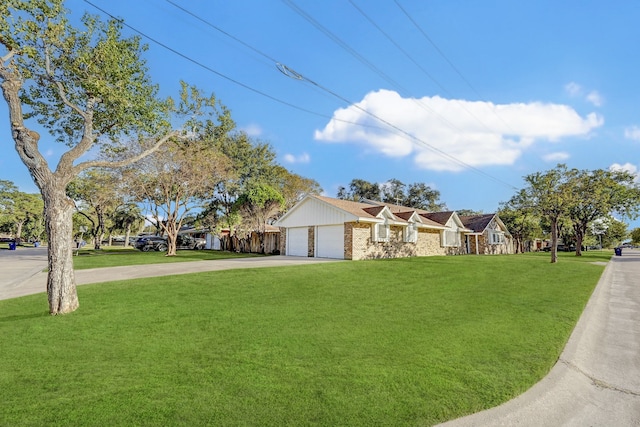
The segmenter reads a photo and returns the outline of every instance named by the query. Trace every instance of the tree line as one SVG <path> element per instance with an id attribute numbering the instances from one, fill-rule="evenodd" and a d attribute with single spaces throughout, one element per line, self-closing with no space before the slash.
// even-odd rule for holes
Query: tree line
<path id="1" fill-rule="evenodd" d="M 551 262 L 556 263 L 558 243 L 560 237 L 564 244 L 574 243 L 576 255 L 580 256 L 586 240 L 589 236 L 605 236 L 618 243 L 627 236 L 626 225 L 615 217 L 637 218 L 640 207 L 640 190 L 633 174 L 619 170 L 581 170 L 568 167 L 564 164 L 558 164 L 555 168 L 542 172 L 537 172 L 524 177 L 525 187 L 512 196 L 507 202 L 502 203 L 499 214 L 515 240 L 518 251 L 523 252 L 525 243 L 539 237 L 548 235 L 550 239 Z"/>

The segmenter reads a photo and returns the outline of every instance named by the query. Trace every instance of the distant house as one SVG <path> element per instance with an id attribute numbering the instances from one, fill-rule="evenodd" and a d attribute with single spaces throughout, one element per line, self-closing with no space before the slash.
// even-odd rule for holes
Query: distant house
<path id="1" fill-rule="evenodd" d="M 514 253 L 513 242 L 512 238 L 505 225 L 500 219 L 496 213 L 479 215 L 465 216 L 460 217 L 465 227 L 473 231 L 466 234 L 466 238 L 467 252 L 471 254 L 510 254 Z"/>
<path id="2" fill-rule="evenodd" d="M 461 254 L 468 253 L 466 234 L 475 232 L 467 228 L 456 212 L 445 212 L 431 213 L 423 210 L 368 200 L 359 202 L 309 195 L 302 200 L 275 223 L 281 229 L 280 244 L 280 253 L 288 255 L 299 256 L 358 260 L 362 259 Z"/>

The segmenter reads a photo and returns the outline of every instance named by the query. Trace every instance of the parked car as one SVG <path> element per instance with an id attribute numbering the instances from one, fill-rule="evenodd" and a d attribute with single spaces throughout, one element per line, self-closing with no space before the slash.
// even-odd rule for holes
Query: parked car
<path id="1" fill-rule="evenodd" d="M 141 236 L 136 241 L 134 247 L 142 251 L 166 251 L 168 248 L 167 238 L 163 236 Z M 182 234 L 184 235 L 178 235 L 175 249 L 200 250 L 205 248 L 206 239 L 196 238 L 190 235 Z"/>
<path id="2" fill-rule="evenodd" d="M 135 242 L 134 247 L 144 252 L 153 251 L 166 251 L 168 246 L 167 241 L 165 237 L 159 236 L 148 235 L 139 237 Z"/>
<path id="3" fill-rule="evenodd" d="M 188 234 L 179 234 L 177 240 L 177 249 L 184 249 L 201 250 L 205 248 L 206 240 L 202 238 L 197 238 L 192 236 Z"/>

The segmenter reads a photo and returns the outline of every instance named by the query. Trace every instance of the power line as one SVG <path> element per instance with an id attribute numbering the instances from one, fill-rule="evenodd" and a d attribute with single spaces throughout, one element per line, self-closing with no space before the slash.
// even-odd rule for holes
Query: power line
<path id="1" fill-rule="evenodd" d="M 291 103 L 261 91 L 224 74 L 200 62 L 165 44 L 132 26 L 128 24 L 122 19 L 116 17 L 102 8 L 96 5 L 89 0 L 83 0 L 87 3 L 112 19 L 117 21 L 127 28 L 145 38 L 161 47 L 198 66 L 226 80 L 243 88 L 281 104 L 300 111 L 327 119 L 333 120 L 333 117 L 325 114 L 319 113 Z M 337 120 L 345 123 L 363 126 L 367 127 L 367 125 L 352 122 L 344 120 Z M 380 128 L 374 126 L 369 127 Z M 257 52 L 262 53 L 252 48 Z"/>
<path id="2" fill-rule="evenodd" d="M 361 107 L 338 94 L 308 78 L 283 64 L 277 64 L 279 70 L 285 75 L 296 80 L 307 82 L 324 90 L 368 115 L 414 141 L 465 168 L 473 171 L 513 189 L 518 189 L 510 184 L 479 169 L 432 145 L 403 129 L 386 120 L 366 109 Z"/>
<path id="3" fill-rule="evenodd" d="M 394 2 L 407 18 L 422 35 L 434 48 L 440 55 L 477 96 L 480 100 L 485 99 L 479 92 L 445 54 L 431 38 L 422 27 L 413 18 L 399 2 L 398 0 L 394 0 Z M 489 108 L 503 124 L 513 131 L 510 126 L 495 110 L 495 108 Z"/>
<path id="4" fill-rule="evenodd" d="M 352 0 L 348 0 L 351 5 L 373 26 L 381 33 L 401 52 L 415 65 L 446 94 L 464 110 L 487 130 L 490 132 L 492 131 L 485 123 L 468 109 L 466 107 L 461 101 L 455 99 L 455 97 L 433 76 L 413 58 L 413 56 L 409 53 L 385 31 L 367 14 Z"/>
<path id="5" fill-rule="evenodd" d="M 335 92 L 323 86 L 299 73 L 279 62 L 274 62 L 279 71 L 288 77 L 301 81 L 306 82 L 322 90 L 339 99 L 345 103 L 353 106 L 359 110 L 421 145 L 466 168 L 511 188 L 515 187 L 451 155 L 440 149 L 429 144 L 421 139 L 358 105 Z M 382 128 L 339 119 L 309 110 L 298 106 L 265 93 L 215 70 L 163 43 L 128 24 L 122 19 L 117 18 L 105 10 L 97 6 L 88 0 L 83 0 L 87 3 L 111 18 L 117 21 L 134 32 L 188 61 L 233 83 L 276 102 L 307 113 L 337 121 L 365 127 Z M 242 44 L 270 60 L 274 59 L 231 35 L 227 35 Z M 169 0 L 165 0 L 172 4 L 174 3 Z M 212 24 L 213 28 L 219 29 Z"/>
<path id="6" fill-rule="evenodd" d="M 424 109 L 433 114 L 446 124 L 451 128 L 459 131 L 460 129 L 444 117 L 420 100 L 410 96 L 409 91 L 375 65 L 368 60 L 345 42 L 332 32 L 321 24 L 309 14 L 302 9 L 293 0 L 282 0 L 287 6 L 310 23 L 329 38 L 354 57 L 386 81 L 397 89 L 404 95 L 410 98 L 416 103 Z"/>

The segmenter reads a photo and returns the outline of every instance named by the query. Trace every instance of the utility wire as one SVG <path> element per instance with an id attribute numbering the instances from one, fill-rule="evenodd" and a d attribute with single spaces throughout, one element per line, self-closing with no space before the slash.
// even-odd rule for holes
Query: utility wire
<path id="1" fill-rule="evenodd" d="M 348 105 L 352 105 L 359 110 L 411 140 L 439 154 L 465 168 L 470 169 L 511 188 L 516 188 L 511 185 L 497 178 L 492 176 L 481 170 L 458 159 L 442 150 L 431 145 L 412 134 L 369 111 L 361 107 L 348 99 L 308 78 L 298 72 L 278 61 L 271 56 L 245 42 L 183 7 L 178 5 L 171 0 L 164 0 L 168 3 L 172 5 L 208 26 L 216 30 L 263 57 L 275 63 L 278 70 L 285 75 L 293 79 L 309 83 L 314 86 L 339 99 Z M 318 23 L 316 27 L 333 39 L 339 44 L 360 58 L 368 64 L 371 62 L 368 61 L 336 36 L 331 33 Z M 348 1 L 365 16 L 369 19 L 351 0 Z M 307 14 L 292 3 L 295 8 L 300 10 L 304 15 L 302 16 L 308 16 Z M 347 122 L 349 123 L 361 126 L 367 126 L 360 123 Z M 318 22 L 309 16 L 314 26 Z M 386 33 L 371 21 L 381 32 L 386 35 Z M 380 76 L 386 76 L 382 71 Z M 378 69 L 372 64 L 371 65 L 376 70 Z M 383 129 L 378 127 L 374 128 Z"/>
<path id="2" fill-rule="evenodd" d="M 282 0 L 287 6 L 310 23 L 329 38 L 366 66 L 386 81 L 397 89 L 404 95 L 411 98 L 415 102 L 424 109 L 438 117 L 444 123 L 448 125 L 452 129 L 460 131 L 460 129 L 436 111 L 421 101 L 409 95 L 409 91 L 392 78 L 385 73 L 377 66 L 369 61 L 363 56 L 332 32 L 321 24 L 309 14 L 302 9 L 293 0 Z"/>
<path id="3" fill-rule="evenodd" d="M 394 0 L 394 2 L 407 18 L 422 35 L 434 48 L 440 55 L 477 96 L 480 100 L 485 99 L 479 92 L 462 73 L 447 56 L 429 36 L 424 29 L 420 26 L 400 3 L 398 0 Z M 504 124 L 514 133 L 516 133 L 504 119 L 496 112 L 495 108 L 489 108 L 496 116 Z"/>
<path id="4" fill-rule="evenodd" d="M 446 94 L 464 110 L 488 131 L 491 132 L 493 131 L 479 118 L 468 109 L 466 107 L 463 102 L 456 100 L 454 96 L 433 76 L 423 67 L 397 42 L 386 32 L 367 14 L 352 0 L 348 0 L 351 5 L 372 25 L 382 34 L 401 52 Z"/>
<path id="5" fill-rule="evenodd" d="M 367 109 L 363 108 L 338 94 L 308 78 L 283 64 L 277 64 L 278 70 L 288 77 L 301 81 L 307 82 L 321 89 L 326 91 L 344 102 L 349 104 L 366 114 L 419 144 L 437 153 L 459 165 L 467 169 L 471 170 L 510 188 L 517 189 L 516 187 L 473 166 L 461 160 L 430 144 L 407 131 L 373 113 Z"/>
<path id="6" fill-rule="evenodd" d="M 514 186 L 477 168 L 462 161 L 438 148 L 431 145 L 421 139 L 371 112 L 361 107 L 349 100 L 310 79 L 281 63 L 276 62 L 276 66 L 279 71 L 288 77 L 308 83 L 328 93 L 349 105 L 352 105 L 359 110 L 414 141 L 438 153 L 448 159 L 464 167 L 506 186 L 510 188 L 515 188 Z M 306 109 L 267 94 L 252 87 L 236 80 L 207 66 L 172 48 L 128 24 L 122 19 L 116 17 L 88 0 L 83 0 L 87 3 L 111 18 L 117 21 L 134 32 L 188 61 L 233 83 L 253 92 L 279 103 L 304 112 L 329 119 L 356 125 L 368 127 L 382 128 L 374 126 L 369 126 L 359 123 L 342 120 Z M 263 56 L 272 60 L 269 56 L 234 37 L 230 35 L 228 35 L 247 47 Z M 174 3 L 169 0 L 165 0 L 172 4 Z"/>
<path id="7" fill-rule="evenodd" d="M 379 127 L 366 125 L 344 120 L 336 119 L 332 116 L 317 112 L 304 108 L 263 92 L 224 74 L 176 50 L 132 26 L 128 24 L 122 19 L 116 17 L 107 11 L 94 4 L 89 0 L 83 0 L 87 3 L 104 14 L 117 21 L 127 28 L 152 42 L 182 58 L 226 80 L 252 92 L 265 97 L 273 101 L 289 107 L 309 114 L 331 120 L 335 120 L 350 124 L 383 129 Z M 264 56 L 265 54 L 253 48 L 250 48 Z M 269 59 L 273 61 L 270 57 Z"/>

